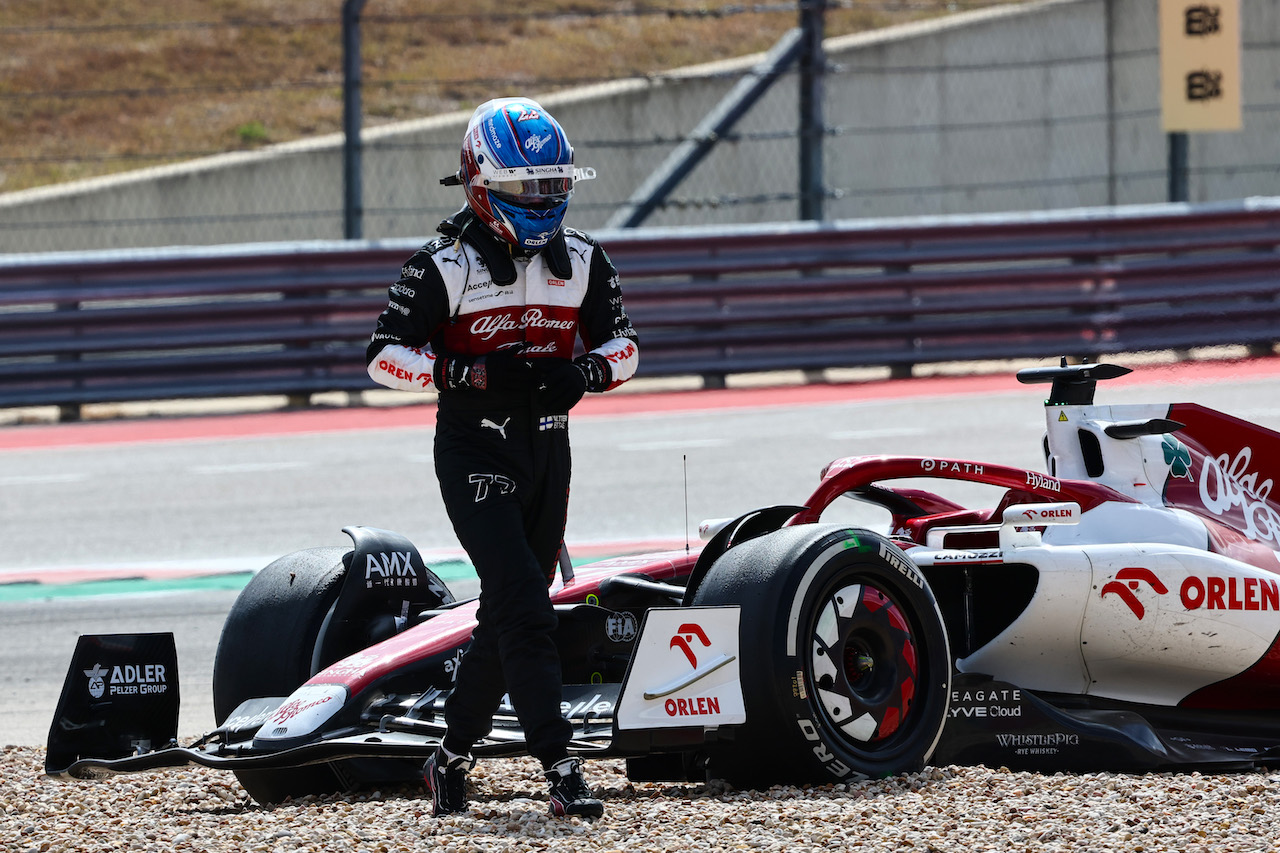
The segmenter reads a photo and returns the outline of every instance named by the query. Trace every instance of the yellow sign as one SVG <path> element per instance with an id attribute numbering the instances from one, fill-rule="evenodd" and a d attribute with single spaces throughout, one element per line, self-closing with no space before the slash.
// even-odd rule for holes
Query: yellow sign
<path id="1" fill-rule="evenodd" d="M 1159 0 L 1162 121 L 1165 132 L 1239 130 L 1242 126 L 1241 97 L 1241 0 L 1217 0 L 1213 2 L 1190 2 L 1186 0 Z"/>

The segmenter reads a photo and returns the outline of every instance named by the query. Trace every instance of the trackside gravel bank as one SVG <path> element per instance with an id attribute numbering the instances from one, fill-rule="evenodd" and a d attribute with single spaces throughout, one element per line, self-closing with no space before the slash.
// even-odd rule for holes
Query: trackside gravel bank
<path id="1" fill-rule="evenodd" d="M 889 779 L 805 789 L 776 787 L 764 792 L 742 792 L 691 785 L 632 784 L 625 778 L 621 761 L 593 761 L 591 779 L 606 801 L 605 817 L 593 823 L 548 818 L 542 783 L 531 759 L 491 760 L 478 765 L 471 811 L 444 819 L 430 817 L 430 802 L 411 789 L 350 798 L 309 798 L 268 809 L 251 803 L 231 774 L 195 769 L 121 777 L 106 783 L 59 783 L 41 777 L 43 749 L 28 747 L 0 748 L 0 850 L 15 853 L 62 851 L 235 851 L 355 853 L 511 851 L 785 851 L 789 853 L 823 850 L 894 851 L 1268 851 L 1280 844 L 1280 774 L 1043 775 L 950 767 Z"/>

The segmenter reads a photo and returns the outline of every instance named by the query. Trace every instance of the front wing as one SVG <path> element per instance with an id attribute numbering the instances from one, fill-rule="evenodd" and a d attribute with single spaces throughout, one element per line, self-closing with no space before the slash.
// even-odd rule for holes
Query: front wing
<path id="1" fill-rule="evenodd" d="M 221 727 L 188 747 L 176 745 L 178 698 L 173 634 L 85 636 L 77 646 L 50 732 L 45 771 L 50 778 L 94 779 L 192 764 L 227 770 L 273 770 L 348 759 L 375 758 L 427 758 L 445 735 L 440 691 L 432 702 L 410 701 L 416 717 L 376 710 L 384 704 L 363 709 L 361 724 L 304 731 L 290 744 L 275 744 L 254 735 L 300 719 L 286 697 L 255 698 L 242 703 Z M 647 611 L 624 682 L 564 685 L 562 707 L 575 732 L 568 746 L 570 753 L 640 756 L 653 752 L 676 751 L 701 742 L 720 726 L 744 722 L 745 714 L 737 669 L 739 610 L 736 606 L 690 608 L 653 608 Z M 487 737 L 472 747 L 475 755 L 494 757 L 526 754 L 524 735 L 510 705 L 503 704 Z M 126 689 L 113 681 L 113 673 L 160 673 L 166 680 L 148 690 Z"/>

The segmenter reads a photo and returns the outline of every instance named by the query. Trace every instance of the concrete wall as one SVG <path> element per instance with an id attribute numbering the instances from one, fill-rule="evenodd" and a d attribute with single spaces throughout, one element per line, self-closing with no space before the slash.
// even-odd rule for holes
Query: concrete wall
<path id="1" fill-rule="evenodd" d="M 823 146 L 828 218 L 991 212 L 1157 202 L 1166 200 L 1167 137 L 1160 128 L 1157 4 L 1149 0 L 1042 0 L 827 41 L 831 70 L 826 79 L 825 124 L 837 132 Z M 342 237 L 341 137 L 335 135 L 256 151 L 0 196 L 0 252 L 303 239 L 334 239 Z M 597 229 L 760 57 L 696 67 L 653 81 L 627 81 L 539 97 L 565 126 L 577 148 L 577 163 L 598 168 L 599 180 L 582 184 L 571 208 L 570 223 Z M 647 226 L 793 220 L 797 212 L 796 77 L 788 75 L 736 127 L 745 138 L 723 142 L 676 191 L 673 205 L 654 214 Z M 1191 136 L 1191 202 L 1280 194 L 1280 3 L 1246 1 L 1245 13 L 1245 131 Z M 469 111 L 365 130 L 364 237 L 378 239 L 427 235 L 441 216 L 461 205 L 461 190 L 439 187 L 438 179 L 456 169 L 458 146 Z"/>

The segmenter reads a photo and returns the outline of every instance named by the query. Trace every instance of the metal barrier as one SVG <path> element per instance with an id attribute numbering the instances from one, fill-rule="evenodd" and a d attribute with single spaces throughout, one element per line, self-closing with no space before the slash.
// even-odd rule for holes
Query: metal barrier
<path id="1" fill-rule="evenodd" d="M 1226 205 L 1100 209 L 1059 214 L 721 228 L 598 232 L 623 276 L 627 305 L 642 338 L 641 376 L 699 374 L 716 383 L 729 373 L 887 364 L 900 370 L 921 363 L 993 358 L 1039 358 L 1244 343 L 1269 350 L 1280 334 L 1280 199 L 1255 199 Z M 71 414 L 82 404 L 153 399 L 353 391 L 375 387 L 365 372 L 364 348 L 398 270 L 416 242 L 284 244 L 0 257 L 0 407 L 58 405 Z"/>

